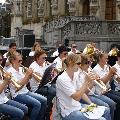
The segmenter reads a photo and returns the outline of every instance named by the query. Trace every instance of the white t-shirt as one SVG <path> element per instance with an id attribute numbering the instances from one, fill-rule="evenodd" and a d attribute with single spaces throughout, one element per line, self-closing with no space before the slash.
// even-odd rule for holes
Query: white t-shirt
<path id="1" fill-rule="evenodd" d="M 24 76 L 22 69 L 24 68 L 20 67 L 19 66 L 19 71 L 16 71 L 12 66 L 6 71 L 12 73 L 12 79 L 15 79 L 13 80 L 19 81 L 23 79 L 25 75 Z M 10 84 L 10 90 L 13 98 L 14 97 L 15 97 L 19 94 L 25 94 L 29 91 L 26 86 L 25 84 L 22 89 L 21 89 L 17 92 L 16 93 L 16 89 L 14 85 Z"/>
<path id="2" fill-rule="evenodd" d="M 33 70 L 33 72 L 36 72 L 39 73 L 42 77 L 45 71 L 46 67 L 44 65 L 43 67 L 39 65 L 38 64 L 35 60 L 29 67 L 30 68 L 34 69 Z M 35 92 L 38 88 L 39 84 L 40 83 L 36 80 L 35 79 L 33 76 L 30 81 L 30 83 L 31 91 Z"/>
<path id="3" fill-rule="evenodd" d="M 2 93 L 0 93 L 0 104 L 6 103 L 9 100 L 6 95 L 5 95 L 4 90 L 2 91 Z M 2 77 L 0 77 L 0 84 L 2 84 L 3 83 L 3 78 Z M 1 73 L 0 73 L 1 74 Z M 0 76 L 1 76 L 1 75 Z"/>
<path id="4" fill-rule="evenodd" d="M 78 101 L 74 100 L 71 96 L 73 94 L 78 90 L 81 88 L 79 87 L 81 83 L 80 84 L 79 80 L 74 78 L 74 80 L 71 80 L 67 73 L 65 72 L 63 72 L 58 78 L 56 82 L 56 94 L 59 101 L 60 106 L 61 110 L 61 114 L 64 118 L 67 114 L 67 116 L 72 112 L 78 110 L 82 109 L 81 108 L 81 103 Z"/>
<path id="5" fill-rule="evenodd" d="M 55 57 L 59 55 L 58 50 L 58 48 L 54 53 L 53 51 L 52 57 Z"/>
<path id="6" fill-rule="evenodd" d="M 102 67 L 98 64 L 91 70 L 98 75 L 99 75 L 100 79 L 101 79 L 107 75 L 108 75 L 109 70 L 109 66 L 105 65 L 104 64 L 104 68 L 100 68 Z M 101 94 L 102 90 L 100 87 L 96 86 L 95 90 L 96 88 L 95 92 L 96 90 L 96 93 Z M 110 86 L 109 80 L 106 85 L 106 86 L 109 90 Z"/>
<path id="7" fill-rule="evenodd" d="M 56 67 L 57 69 L 61 69 L 62 67 L 62 58 L 61 60 L 59 56 L 52 62 L 55 63 L 56 63 Z"/>
<path id="8" fill-rule="evenodd" d="M 120 82 L 118 81 L 116 81 L 117 76 L 115 75 L 114 79 L 114 83 L 116 87 L 115 88 L 116 91 L 120 90 Z M 117 73 L 120 77 L 120 66 L 116 60 L 116 64 L 112 67 L 115 67 L 117 69 Z"/>
<path id="9" fill-rule="evenodd" d="M 29 54 L 29 56 L 34 56 L 35 52 L 36 51 L 31 51 Z"/>
<path id="10" fill-rule="evenodd" d="M 76 71 L 74 75 L 75 79 L 79 79 L 79 80 L 81 84 L 81 86 L 79 86 L 80 88 L 85 81 L 85 75 L 84 71 L 79 68 L 77 72 Z M 93 95 L 95 91 L 95 87 L 94 86 L 88 94 L 89 95 Z"/>

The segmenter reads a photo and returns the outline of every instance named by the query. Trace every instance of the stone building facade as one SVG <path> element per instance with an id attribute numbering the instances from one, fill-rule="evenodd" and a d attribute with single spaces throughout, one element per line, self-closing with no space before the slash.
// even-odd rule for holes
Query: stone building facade
<path id="1" fill-rule="evenodd" d="M 33 30 L 33 32 L 35 35 L 37 40 L 41 39 L 45 41 L 48 45 L 54 46 L 59 42 L 63 42 L 66 38 L 70 40 L 70 43 L 75 42 L 79 45 L 79 49 L 81 49 L 82 50 L 86 43 L 88 43 L 93 40 L 97 43 L 98 47 L 102 48 L 106 50 L 113 44 L 119 44 L 120 28 L 120 0 L 11 0 L 11 1 L 13 5 L 12 9 L 11 26 L 11 35 L 16 37 L 17 33 L 16 28 Z M 109 42 L 109 47 L 108 45 Z M 82 43 L 82 48 L 81 46 Z"/>

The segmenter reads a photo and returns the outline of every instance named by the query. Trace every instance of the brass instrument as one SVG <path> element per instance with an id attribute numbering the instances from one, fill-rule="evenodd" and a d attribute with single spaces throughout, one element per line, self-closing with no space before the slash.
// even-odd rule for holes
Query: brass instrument
<path id="1" fill-rule="evenodd" d="M 38 75 L 34 72 L 32 74 L 36 81 L 37 80 L 39 82 L 41 82 L 42 78 L 42 76 Z M 23 67 L 24 70 L 27 70 L 30 69 L 22 65 L 20 66 Z"/>
<path id="2" fill-rule="evenodd" d="M 22 87 L 22 86 L 17 83 L 16 80 L 13 79 L 11 75 L 7 76 L 9 77 L 11 82 L 15 87 L 17 89 L 16 92 L 20 90 Z M 0 69 L 3 74 L 7 73 L 1 65 L 0 64 Z"/>
<path id="3" fill-rule="evenodd" d="M 98 80 L 94 80 L 94 83 L 99 86 L 99 87 L 105 91 L 107 90 L 107 88 L 105 84 L 103 82 L 103 80 L 102 82 L 99 78 Z M 85 75 L 88 75 L 88 73 L 84 72 Z"/>
<path id="4" fill-rule="evenodd" d="M 87 44 L 86 49 L 87 50 L 85 54 L 90 55 L 94 54 L 94 48 L 91 44 Z"/>
<path id="5" fill-rule="evenodd" d="M 117 56 L 117 52 L 120 51 L 116 48 L 114 48 L 107 54 L 110 56 Z"/>

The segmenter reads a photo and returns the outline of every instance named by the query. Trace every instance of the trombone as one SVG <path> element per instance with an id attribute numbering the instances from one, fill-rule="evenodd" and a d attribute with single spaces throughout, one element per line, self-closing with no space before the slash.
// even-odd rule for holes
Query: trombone
<path id="1" fill-rule="evenodd" d="M 16 80 L 15 80 L 12 78 L 10 77 L 12 77 L 9 73 L 9 76 L 8 76 L 11 80 L 11 82 L 15 87 L 17 89 L 16 92 L 18 91 L 23 87 L 17 83 Z M 0 69 L 3 74 L 7 73 L 1 65 L 0 64 Z"/>
<path id="2" fill-rule="evenodd" d="M 41 82 L 42 78 L 42 76 L 38 75 L 34 72 L 32 74 L 36 81 L 37 80 L 39 82 Z M 22 65 L 21 66 L 25 71 L 29 69 L 29 68 L 26 67 Z"/>

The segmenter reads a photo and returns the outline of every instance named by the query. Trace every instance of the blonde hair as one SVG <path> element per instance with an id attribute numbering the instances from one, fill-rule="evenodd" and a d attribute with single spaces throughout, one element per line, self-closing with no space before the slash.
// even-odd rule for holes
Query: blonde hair
<path id="1" fill-rule="evenodd" d="M 66 67 L 73 66 L 76 64 L 79 59 L 81 59 L 81 56 L 76 54 L 72 54 L 68 55 L 68 56 L 65 61 L 66 65 Z"/>
<path id="2" fill-rule="evenodd" d="M 9 61 L 12 65 L 12 61 L 15 60 L 18 55 L 22 56 L 19 52 L 16 52 L 12 53 L 9 57 Z"/>
<path id="3" fill-rule="evenodd" d="M 37 42 L 35 42 L 32 48 L 32 51 L 35 51 L 35 48 L 38 44 L 39 46 L 41 45 Z"/>

